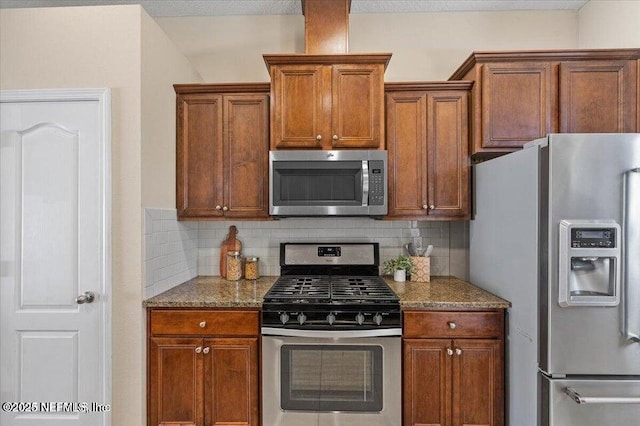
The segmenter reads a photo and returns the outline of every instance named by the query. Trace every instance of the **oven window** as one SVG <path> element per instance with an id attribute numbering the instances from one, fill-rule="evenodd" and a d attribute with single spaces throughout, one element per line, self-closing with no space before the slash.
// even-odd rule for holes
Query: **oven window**
<path id="1" fill-rule="evenodd" d="M 281 206 L 347 205 L 362 205 L 362 162 L 351 161 L 331 162 L 287 162 L 281 161 L 274 164 L 274 204 Z"/>
<path id="2" fill-rule="evenodd" d="M 358 345 L 282 345 L 281 350 L 281 409 L 292 410 L 325 412 L 332 411 L 365 412 L 382 412 L 382 394 L 383 354 L 381 346 Z"/>

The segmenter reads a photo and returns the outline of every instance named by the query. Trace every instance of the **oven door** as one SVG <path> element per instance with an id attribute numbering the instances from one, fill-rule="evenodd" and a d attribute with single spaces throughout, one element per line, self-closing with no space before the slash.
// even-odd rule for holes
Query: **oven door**
<path id="1" fill-rule="evenodd" d="M 401 422 L 401 337 L 299 337 L 262 335 L 263 425 L 275 426 L 398 426 Z M 313 335 L 313 331 L 300 331 L 300 335 Z M 337 332 L 344 336 L 350 332 Z"/>

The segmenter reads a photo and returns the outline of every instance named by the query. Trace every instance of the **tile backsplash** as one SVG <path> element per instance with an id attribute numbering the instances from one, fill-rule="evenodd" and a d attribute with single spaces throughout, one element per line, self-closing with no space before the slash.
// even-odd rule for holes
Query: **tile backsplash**
<path id="1" fill-rule="evenodd" d="M 379 242 L 381 262 L 402 253 L 404 244 L 410 242 L 413 237 L 422 237 L 424 245 L 432 244 L 434 248 L 431 258 L 431 275 L 449 275 L 456 272 L 464 273 L 466 258 L 457 254 L 457 247 L 465 244 L 465 233 L 458 230 L 460 224 L 445 222 L 398 221 L 384 221 L 365 218 L 289 218 L 271 221 L 243 221 L 237 220 L 223 221 L 177 222 L 176 209 L 154 209 L 146 208 L 144 213 L 145 223 L 145 298 L 166 290 L 197 275 L 219 275 L 220 244 L 228 233 L 229 226 L 234 225 L 238 228 L 237 238 L 242 242 L 242 253 L 247 256 L 256 256 L 260 258 L 260 275 L 280 275 L 279 246 L 281 242 Z"/>

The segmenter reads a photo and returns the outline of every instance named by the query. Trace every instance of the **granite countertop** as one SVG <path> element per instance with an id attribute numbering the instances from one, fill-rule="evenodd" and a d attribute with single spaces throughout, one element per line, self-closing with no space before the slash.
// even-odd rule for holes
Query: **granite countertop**
<path id="1" fill-rule="evenodd" d="M 143 306 L 149 308 L 218 308 L 237 307 L 260 308 L 262 304 L 262 299 L 278 277 L 262 277 L 256 281 L 242 280 L 235 282 L 230 282 L 218 276 L 199 276 L 158 295 L 143 301 Z M 443 277 L 433 276 L 430 283 L 407 282 L 403 283 L 394 282 L 391 278 L 385 277 L 385 281 L 399 297 L 402 309 L 502 309 L 510 307 L 510 303 L 467 282 L 454 277 Z"/>

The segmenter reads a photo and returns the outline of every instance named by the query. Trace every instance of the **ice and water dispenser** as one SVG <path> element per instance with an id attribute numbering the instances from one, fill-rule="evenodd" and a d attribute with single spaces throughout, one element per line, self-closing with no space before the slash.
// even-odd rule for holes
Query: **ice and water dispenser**
<path id="1" fill-rule="evenodd" d="M 621 258 L 620 239 L 620 225 L 613 221 L 562 220 L 560 224 L 559 265 L 559 304 L 564 307 L 577 306 L 617 306 L 620 301 Z"/>

